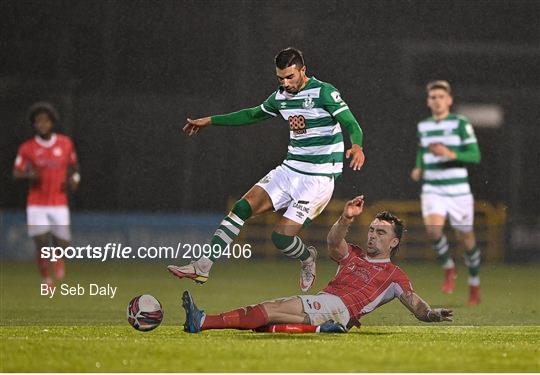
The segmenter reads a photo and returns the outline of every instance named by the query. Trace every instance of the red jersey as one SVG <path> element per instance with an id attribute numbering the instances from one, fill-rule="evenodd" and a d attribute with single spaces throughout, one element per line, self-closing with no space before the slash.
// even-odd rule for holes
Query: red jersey
<path id="1" fill-rule="evenodd" d="M 49 140 L 44 140 L 37 136 L 23 143 L 19 148 L 15 162 L 14 169 L 20 171 L 35 170 L 39 175 L 39 179 L 30 187 L 27 199 L 27 205 L 43 205 L 52 206 L 67 205 L 66 184 L 68 167 L 77 164 L 77 158 L 73 143 L 69 137 L 62 135 L 53 133 Z"/>
<path id="2" fill-rule="evenodd" d="M 399 296 L 404 292 L 414 290 L 406 274 L 389 260 L 371 259 L 356 245 L 349 244 L 349 254 L 338 262 L 339 266 L 335 276 L 323 290 L 323 291 L 340 297 L 353 317 L 357 319 L 382 305 Z"/>

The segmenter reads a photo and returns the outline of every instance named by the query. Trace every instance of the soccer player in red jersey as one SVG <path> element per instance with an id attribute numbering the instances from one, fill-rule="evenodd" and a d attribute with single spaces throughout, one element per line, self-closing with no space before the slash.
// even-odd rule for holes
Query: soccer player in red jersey
<path id="1" fill-rule="evenodd" d="M 419 320 L 427 322 L 452 321 L 453 310 L 442 308 L 433 309 L 415 293 L 407 275 L 398 267 L 392 263 L 390 258 L 398 251 L 403 231 L 403 225 L 399 218 L 386 211 L 378 213 L 369 228 L 366 250 L 346 242 L 345 237 L 354 218 L 363 212 L 364 196 L 359 196 L 346 203 L 343 213 L 328 234 L 327 240 L 329 255 L 338 265 L 337 274 L 320 293 L 313 295 L 303 295 L 284 298 L 245 307 L 228 312 L 215 315 L 210 315 L 197 308 L 190 293 L 186 291 L 183 296 L 183 306 L 186 312 L 185 332 L 194 333 L 211 329 L 251 329 L 270 332 L 344 332 L 352 326 L 359 326 L 359 318 L 395 298 L 399 299 Z"/>
<path id="2" fill-rule="evenodd" d="M 13 175 L 15 179 L 29 180 L 30 186 L 27 199 L 27 215 L 28 233 L 35 241 L 37 262 L 43 283 L 53 287 L 53 281 L 49 273 L 49 260 L 41 258 L 41 249 L 50 245 L 51 238 L 54 246 L 65 247 L 69 246 L 71 238 L 70 227 L 70 217 L 66 189 L 76 190 L 80 181 L 79 167 L 76 153 L 72 140 L 68 137 L 54 132 L 54 127 L 59 119 L 58 112 L 50 103 L 39 102 L 32 105 L 29 110 L 29 119 L 36 133 L 35 137 L 26 141 L 19 147 L 14 166 Z M 59 259 L 54 266 L 55 279 L 60 280 L 64 277 L 65 271 L 63 259 Z"/>

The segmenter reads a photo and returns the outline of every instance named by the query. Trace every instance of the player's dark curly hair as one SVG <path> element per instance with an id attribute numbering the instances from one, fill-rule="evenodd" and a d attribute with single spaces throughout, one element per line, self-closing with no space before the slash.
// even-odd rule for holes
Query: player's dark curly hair
<path id="1" fill-rule="evenodd" d="M 388 211 L 382 211 L 377 213 L 375 217 L 380 220 L 386 221 L 392 224 L 393 229 L 396 237 L 399 240 L 398 245 L 391 250 L 391 257 L 395 256 L 399 250 L 399 245 L 400 247 L 402 237 L 405 230 L 404 224 L 402 220 L 398 217 Z"/>
<path id="2" fill-rule="evenodd" d="M 37 102 L 31 105 L 28 111 L 28 119 L 33 126 L 36 116 L 41 113 L 47 113 L 52 121 L 56 126 L 60 118 L 57 110 L 51 103 L 42 101 L 43 102 Z"/>
<path id="3" fill-rule="evenodd" d="M 304 66 L 304 60 L 302 52 L 295 48 L 289 47 L 280 51 L 275 57 L 275 63 L 276 67 L 280 69 L 284 69 L 293 65 L 296 65 L 297 68 L 300 68 Z"/>

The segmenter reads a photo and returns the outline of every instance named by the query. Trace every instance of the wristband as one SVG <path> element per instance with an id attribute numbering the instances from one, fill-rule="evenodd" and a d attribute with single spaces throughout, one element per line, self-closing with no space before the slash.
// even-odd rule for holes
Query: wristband
<path id="1" fill-rule="evenodd" d="M 80 173 L 76 172 L 72 174 L 71 177 L 76 183 L 79 183 L 81 179 Z"/>

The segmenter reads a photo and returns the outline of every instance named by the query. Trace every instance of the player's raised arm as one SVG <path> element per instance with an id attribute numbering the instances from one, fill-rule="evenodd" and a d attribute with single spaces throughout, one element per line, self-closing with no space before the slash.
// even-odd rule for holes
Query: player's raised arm
<path id="1" fill-rule="evenodd" d="M 426 322 L 433 322 L 452 321 L 453 315 L 453 311 L 450 309 L 440 308 L 432 309 L 427 302 L 426 302 L 415 293 L 412 291 L 406 291 L 399 296 L 400 301 L 413 313 L 418 320 Z"/>
<path id="2" fill-rule="evenodd" d="M 189 136 L 197 134 L 202 128 L 209 125 L 220 126 L 236 126 L 251 125 L 276 116 L 277 115 L 264 107 L 264 103 L 261 106 L 253 107 L 230 113 L 201 118 L 193 120 L 188 118 L 186 124 L 183 129 Z"/>
<path id="3" fill-rule="evenodd" d="M 348 245 L 345 239 L 345 237 L 351 224 L 356 216 L 358 216 L 362 213 L 364 202 L 364 196 L 362 195 L 347 202 L 340 217 L 332 227 L 327 236 L 327 247 L 329 252 L 329 256 L 335 261 L 339 261 L 348 255 Z"/>

